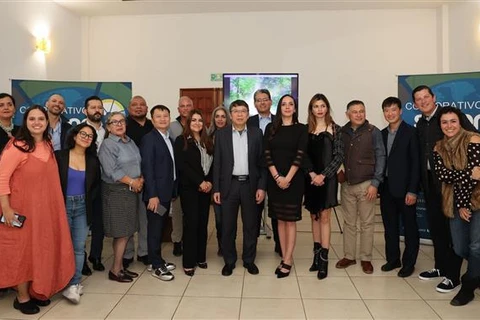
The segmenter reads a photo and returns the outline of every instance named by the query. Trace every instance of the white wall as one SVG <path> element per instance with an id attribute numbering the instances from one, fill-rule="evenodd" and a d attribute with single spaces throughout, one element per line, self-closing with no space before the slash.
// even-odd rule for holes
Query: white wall
<path id="1" fill-rule="evenodd" d="M 5 2 L 1 1 L 0 9 L 0 92 L 11 92 L 10 79 L 20 79 L 79 80 L 81 76 L 81 19 L 62 7 L 54 3 L 14 2 Z M 35 52 L 35 39 L 34 34 L 41 25 L 49 31 L 52 47 L 52 52 L 45 56 Z"/>
<path id="2" fill-rule="evenodd" d="M 222 86 L 217 82 L 210 82 L 210 73 L 235 72 L 300 72 L 300 121 L 306 121 L 306 106 L 311 96 L 317 92 L 324 92 L 333 104 L 335 117 L 342 125 L 345 121 L 344 111 L 347 102 L 353 99 L 365 100 L 367 108 L 367 117 L 375 124 L 383 127 L 385 123 L 380 110 L 381 101 L 387 96 L 397 94 L 397 75 L 405 74 L 434 73 L 438 71 L 437 34 L 437 9 L 421 9 L 417 10 L 379 10 L 241 13 L 90 17 L 87 22 L 89 45 L 88 55 L 83 56 L 84 61 L 88 61 L 87 71 L 83 73 L 85 80 L 133 80 L 135 94 L 144 95 L 151 106 L 162 102 L 176 111 L 179 87 L 207 87 Z"/>
<path id="3" fill-rule="evenodd" d="M 450 72 L 461 72 L 480 71 L 480 2 L 470 2 L 468 3 L 452 3 L 449 7 L 449 41 L 450 63 Z"/>

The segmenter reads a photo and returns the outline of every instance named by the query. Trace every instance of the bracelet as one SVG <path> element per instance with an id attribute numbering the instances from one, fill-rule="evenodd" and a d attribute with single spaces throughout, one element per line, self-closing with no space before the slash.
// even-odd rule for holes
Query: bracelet
<path id="1" fill-rule="evenodd" d="M 277 173 L 273 178 L 275 181 L 280 177 L 280 174 Z"/>

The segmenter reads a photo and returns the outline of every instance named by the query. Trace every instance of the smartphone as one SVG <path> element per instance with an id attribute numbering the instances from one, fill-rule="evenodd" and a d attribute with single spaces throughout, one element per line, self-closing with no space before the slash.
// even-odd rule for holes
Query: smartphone
<path id="1" fill-rule="evenodd" d="M 14 227 L 21 228 L 26 219 L 26 217 L 22 215 L 15 213 L 15 217 L 18 221 L 17 223 L 16 220 L 13 224 Z M 5 218 L 2 214 L 0 221 L 0 223 L 5 223 Z"/>
<path id="2" fill-rule="evenodd" d="M 160 203 L 157 209 L 157 212 L 155 213 L 157 213 L 161 216 L 162 216 L 166 213 L 167 209 L 162 205 Z"/>

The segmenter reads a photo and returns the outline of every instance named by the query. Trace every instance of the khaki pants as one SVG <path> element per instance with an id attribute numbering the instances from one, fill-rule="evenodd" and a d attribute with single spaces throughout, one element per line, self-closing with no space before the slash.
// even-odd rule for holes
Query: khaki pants
<path id="1" fill-rule="evenodd" d="M 344 257 L 351 260 L 356 260 L 357 228 L 357 217 L 360 218 L 360 260 L 365 261 L 371 261 L 372 257 L 374 234 L 375 201 L 368 201 L 366 198 L 366 190 L 371 185 L 371 181 L 369 180 L 358 184 L 350 185 L 343 183 L 341 187 L 341 206 L 343 211 L 344 223 Z"/>
<path id="2" fill-rule="evenodd" d="M 179 197 L 177 197 L 176 200 L 171 202 L 171 209 L 172 225 L 172 229 L 171 238 L 172 242 L 180 242 L 182 241 L 183 233 L 183 214 Z"/>

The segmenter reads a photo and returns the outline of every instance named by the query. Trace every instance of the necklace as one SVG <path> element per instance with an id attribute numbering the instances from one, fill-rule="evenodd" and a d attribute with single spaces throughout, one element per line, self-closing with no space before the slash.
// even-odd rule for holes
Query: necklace
<path id="1" fill-rule="evenodd" d="M 10 138 L 12 135 L 11 133 L 14 127 L 14 125 L 12 121 L 11 121 L 9 126 L 4 126 L 0 121 L 0 128 L 4 130 Z"/>

